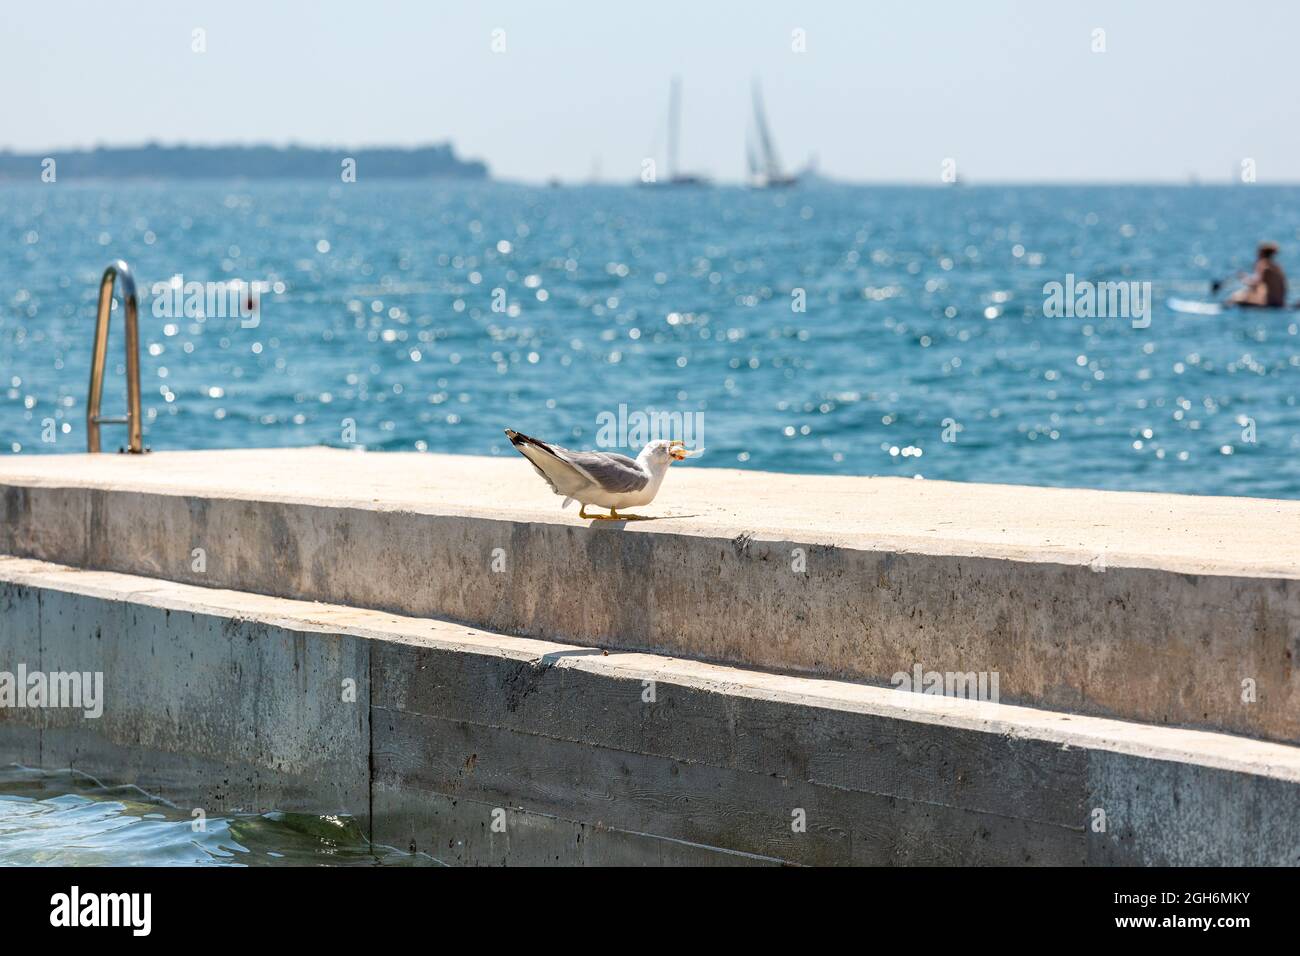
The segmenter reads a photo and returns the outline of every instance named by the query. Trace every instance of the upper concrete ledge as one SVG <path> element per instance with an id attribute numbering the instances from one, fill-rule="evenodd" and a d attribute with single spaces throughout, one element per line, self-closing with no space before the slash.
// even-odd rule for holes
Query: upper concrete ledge
<path id="1" fill-rule="evenodd" d="M 622 525 L 629 532 L 798 541 L 872 551 L 999 558 L 1018 561 L 1157 569 L 1189 574 L 1243 575 L 1300 579 L 1300 501 L 995 485 L 877 477 L 813 476 L 693 467 L 688 463 L 673 468 L 655 503 L 635 511 L 661 520 Z M 312 448 L 158 452 L 142 457 L 110 454 L 0 457 L 0 485 L 76 487 L 475 517 L 585 526 L 575 507 L 566 510 L 518 454 L 493 457 L 408 453 L 365 453 L 316 446 Z"/>

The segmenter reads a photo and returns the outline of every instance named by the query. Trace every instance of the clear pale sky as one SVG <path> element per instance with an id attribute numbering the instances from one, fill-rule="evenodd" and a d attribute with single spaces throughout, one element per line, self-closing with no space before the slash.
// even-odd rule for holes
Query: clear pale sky
<path id="1" fill-rule="evenodd" d="M 1300 126 L 1295 117 L 1300 54 L 1300 2 L 1094 2 L 725 0 L 469 2 L 398 0 L 292 3 L 268 0 L 4 3 L 0 10 L 0 148 L 39 152 L 97 144 L 266 142 L 350 146 L 453 142 L 461 156 L 485 159 L 497 177 L 528 180 L 587 178 L 597 156 L 604 179 L 632 180 L 654 146 L 662 154 L 670 75 L 683 82 L 682 167 L 726 179 L 741 178 L 751 79 L 760 77 L 777 143 L 787 166 L 801 166 L 814 152 L 828 176 L 863 181 L 937 181 L 943 159 L 952 156 L 968 181 L 1039 181 L 1228 181 L 1247 157 L 1255 160 L 1259 182 L 1300 181 Z M 193 29 L 206 29 L 207 53 L 191 52 Z M 791 52 L 792 30 L 806 30 L 807 53 Z M 491 52 L 492 30 L 505 30 L 506 53 Z M 1106 53 L 1092 53 L 1094 28 L 1105 29 Z"/>

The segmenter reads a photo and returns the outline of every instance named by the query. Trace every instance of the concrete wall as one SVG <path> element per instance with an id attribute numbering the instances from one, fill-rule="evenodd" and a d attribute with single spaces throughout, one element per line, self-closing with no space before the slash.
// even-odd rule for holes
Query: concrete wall
<path id="1" fill-rule="evenodd" d="M 1206 540 L 1201 573 L 1188 573 L 1180 561 L 1082 561 L 1055 551 L 968 546 L 969 553 L 937 553 L 882 546 L 821 530 L 786 538 L 762 529 L 729 537 L 680 523 L 592 524 L 499 517 L 489 507 L 405 510 L 279 488 L 265 498 L 228 497 L 212 490 L 146 491 L 119 480 L 91 486 L 10 482 L 0 486 L 0 552 L 265 594 L 454 619 L 509 633 L 885 684 L 919 662 L 926 670 L 997 672 L 1003 702 L 1162 724 L 1204 728 L 1294 743 L 1300 742 L 1300 580 L 1288 554 L 1275 570 L 1247 565 L 1227 545 Z M 1280 550 L 1300 526 L 1277 502 L 1238 504 L 1243 527 L 1272 520 Z M 1182 520 L 1195 529 L 1206 506 L 1188 498 Z M 1006 499 L 1029 498 L 1042 489 L 1003 489 Z M 837 488 L 851 479 L 810 479 L 808 494 L 830 481 Z M 195 547 L 206 552 L 204 571 L 193 570 Z M 334 462 L 381 457 L 335 453 Z"/>
<path id="2" fill-rule="evenodd" d="M 100 721 L 67 713 L 0 710 L 0 759 L 80 769 L 154 789 L 161 783 L 184 806 L 350 812 L 367 821 L 376 842 L 422 851 L 451 863 L 1000 864 L 1300 863 L 1300 751 L 1291 746 L 889 690 L 498 634 L 463 625 L 0 558 L 0 668 L 103 669 L 110 695 Z M 340 681 L 355 676 L 361 695 L 355 704 L 341 700 Z M 1098 809 L 1106 813 L 1104 833 L 1091 827 Z M 800 811 L 807 829 L 791 828 Z"/>
<path id="3" fill-rule="evenodd" d="M 31 670 L 104 673 L 106 704 L 102 717 L 88 720 L 80 709 L 0 709 L 0 761 L 50 768 L 75 768 L 113 782 L 137 784 L 165 799 L 212 813 L 241 808 L 304 807 L 368 818 L 369 652 L 363 641 L 347 636 L 323 637 L 229 615 L 198 614 L 172 606 L 133 600 L 130 590 L 95 591 L 92 574 L 89 593 L 0 582 L 0 671 L 15 673 L 20 662 Z M 345 706 L 328 697 L 344 678 L 355 678 L 359 702 Z"/>

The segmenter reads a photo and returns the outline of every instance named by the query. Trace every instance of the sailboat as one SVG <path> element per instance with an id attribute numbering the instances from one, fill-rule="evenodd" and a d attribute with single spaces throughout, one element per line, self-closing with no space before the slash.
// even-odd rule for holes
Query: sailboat
<path id="1" fill-rule="evenodd" d="M 748 174 L 748 185 L 752 188 L 781 188 L 798 184 L 798 177 L 784 172 L 767 123 L 760 86 L 756 79 L 753 86 L 753 128 L 756 134 L 758 151 L 756 153 L 754 136 L 747 134 L 746 151 Z"/>
<path id="2" fill-rule="evenodd" d="M 671 79 L 668 120 L 667 161 L 667 178 L 646 184 L 647 185 L 692 186 L 704 186 L 710 184 L 708 178 L 699 174 L 681 172 L 678 163 L 678 154 L 680 135 L 681 101 L 681 85 L 679 77 L 675 76 Z"/>

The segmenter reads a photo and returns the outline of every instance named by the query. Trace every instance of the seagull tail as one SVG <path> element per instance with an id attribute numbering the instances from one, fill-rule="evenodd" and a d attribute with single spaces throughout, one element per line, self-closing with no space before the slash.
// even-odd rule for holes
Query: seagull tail
<path id="1" fill-rule="evenodd" d="M 584 482 L 579 471 L 554 448 L 546 443 L 510 429 L 505 429 L 505 433 L 512 443 L 513 447 L 526 458 L 537 472 L 550 486 L 556 494 L 566 495 Z"/>
<path id="2" fill-rule="evenodd" d="M 532 445 L 543 450 L 549 454 L 555 455 L 554 450 L 546 443 L 508 428 L 504 430 L 508 438 L 516 448 L 520 448 L 526 445 Z"/>
<path id="3" fill-rule="evenodd" d="M 575 499 L 571 497 L 566 497 L 562 503 L 562 509 L 566 508 L 575 502 Z"/>

